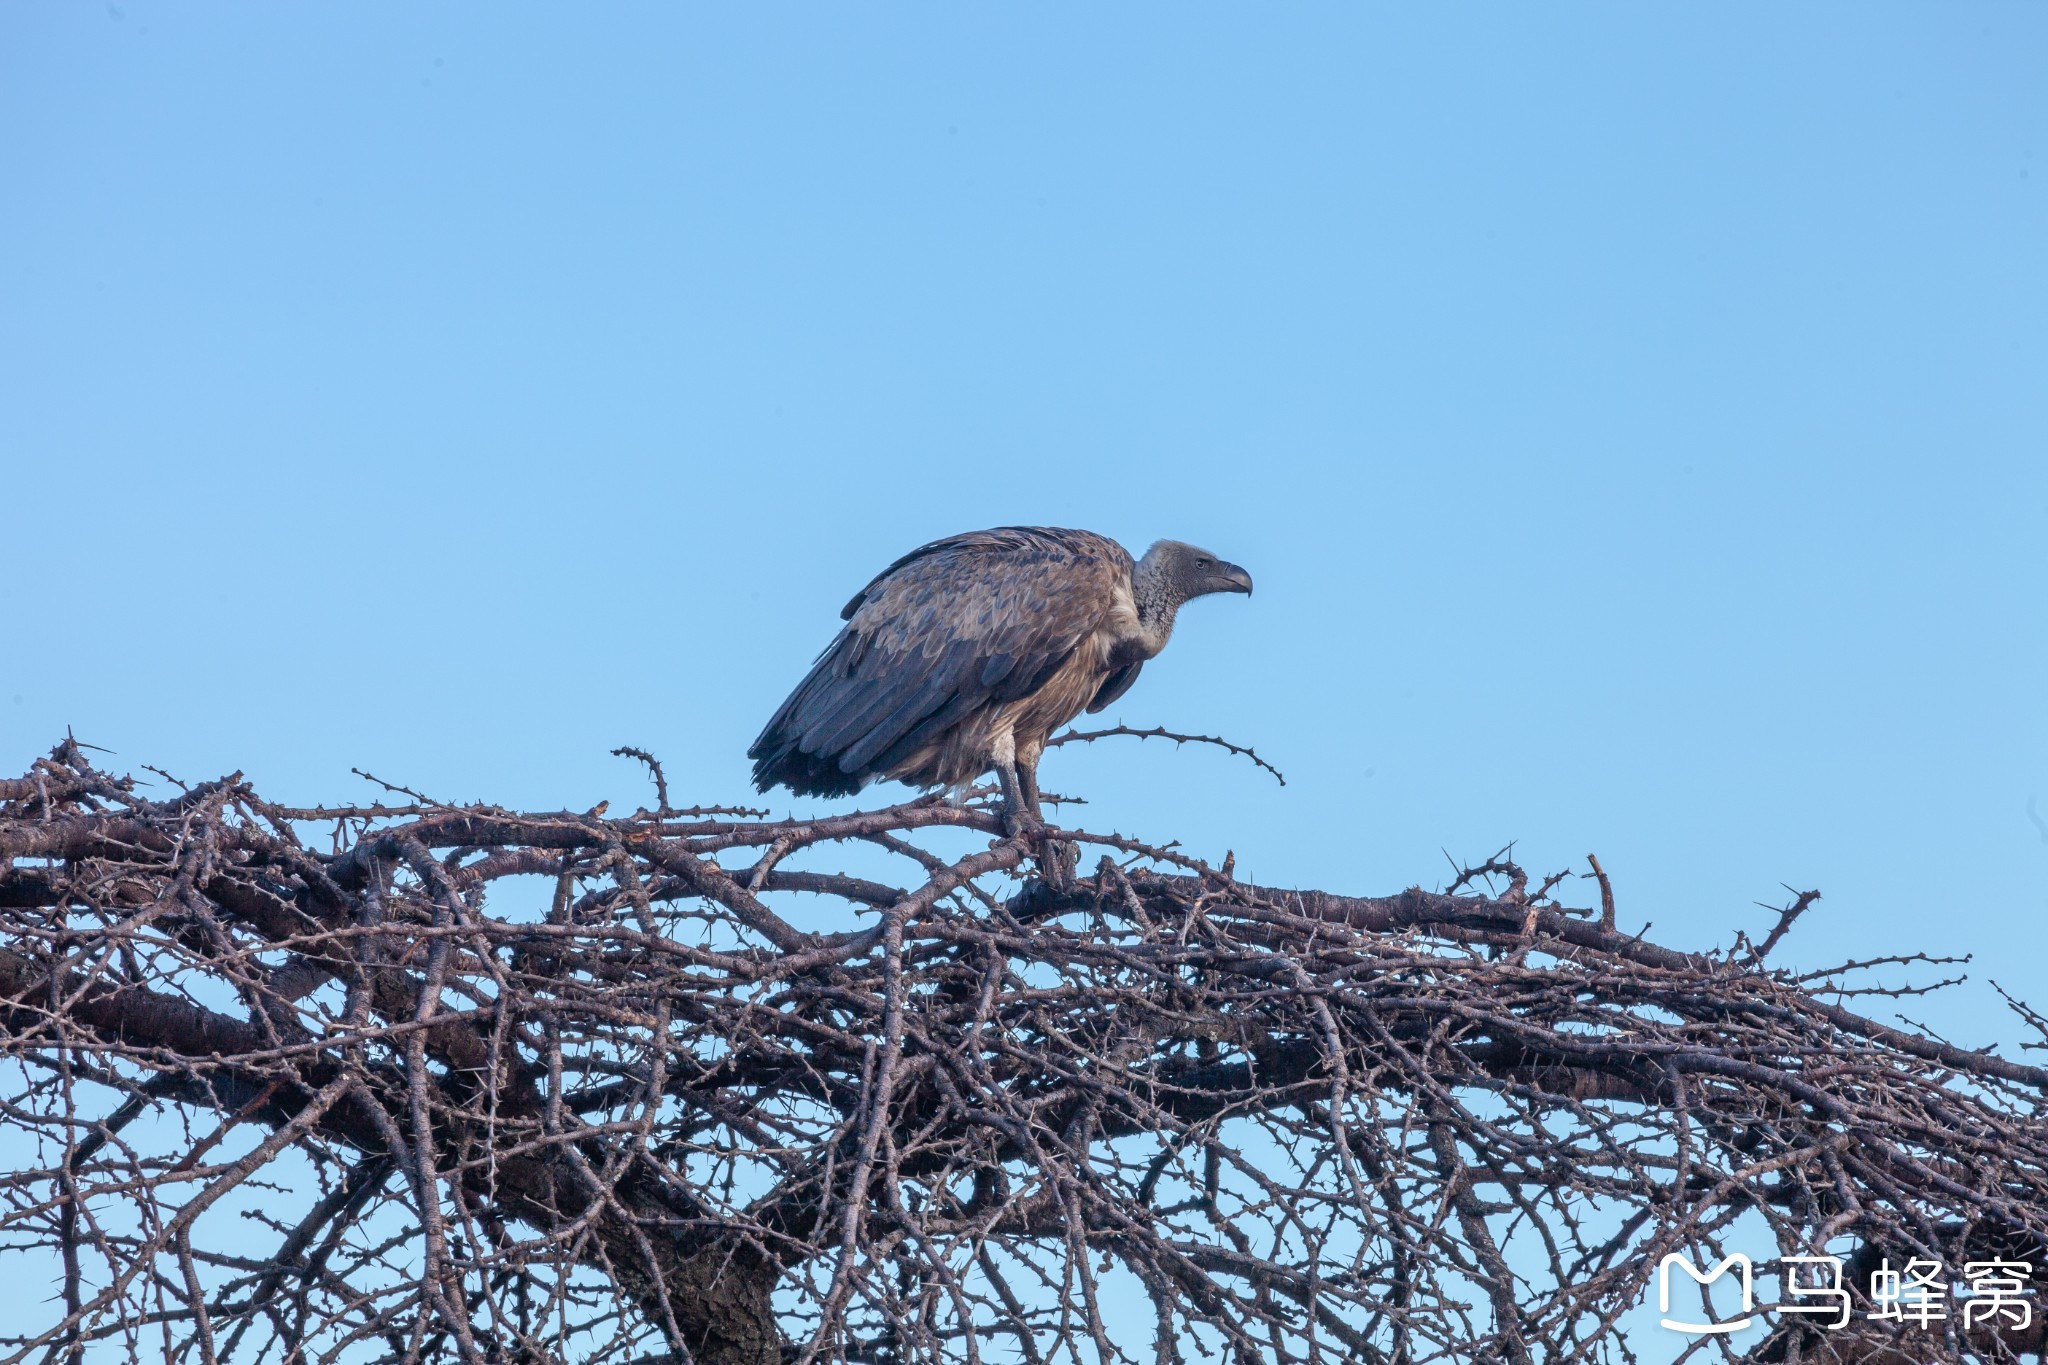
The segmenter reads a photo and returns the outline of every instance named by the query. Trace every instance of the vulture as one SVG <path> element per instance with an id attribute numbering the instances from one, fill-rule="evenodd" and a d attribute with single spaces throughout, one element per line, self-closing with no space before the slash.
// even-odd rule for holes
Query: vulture
<path id="1" fill-rule="evenodd" d="M 1159 540 L 1137 561 L 1112 538 L 1083 530 L 1016 526 L 964 533 L 929 543 L 898 559 L 853 596 L 841 613 L 845 625 L 769 721 L 749 751 L 757 790 L 783 785 L 799 795 L 846 796 L 881 778 L 958 793 L 992 768 L 999 776 L 1012 835 L 1041 826 L 1036 768 L 1048 736 L 1084 711 L 1101 712 L 1129 690 L 1145 663 L 1165 648 L 1182 604 L 1209 593 L 1253 591 L 1246 570 L 1181 541 Z"/>

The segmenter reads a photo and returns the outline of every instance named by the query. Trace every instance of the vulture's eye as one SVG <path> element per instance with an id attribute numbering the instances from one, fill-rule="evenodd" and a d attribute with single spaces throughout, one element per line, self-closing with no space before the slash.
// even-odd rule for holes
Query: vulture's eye
<path id="1" fill-rule="evenodd" d="M 1211 567 L 1211 561 L 1207 558 L 1197 558 L 1196 562 L 1196 566 L 1200 568 L 1206 568 Z"/>

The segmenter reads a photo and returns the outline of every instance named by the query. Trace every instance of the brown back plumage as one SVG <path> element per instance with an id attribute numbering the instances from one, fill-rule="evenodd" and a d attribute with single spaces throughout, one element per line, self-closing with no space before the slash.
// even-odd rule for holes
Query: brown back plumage
<path id="1" fill-rule="evenodd" d="M 851 794 L 879 775 L 928 786 L 966 781 L 986 770 L 988 757 L 954 740 L 993 711 L 1030 699 L 1059 675 L 1066 691 L 1079 684 L 1079 701 L 1054 723 L 1063 723 L 1107 681 L 1119 691 L 1128 686 L 1138 661 L 1085 656 L 1114 612 L 1130 612 L 1133 559 L 1115 540 L 1086 531 L 1041 527 L 1006 527 L 951 536 L 921 547 L 891 564 L 845 606 L 845 626 L 765 727 L 749 751 L 759 790 L 782 784 L 803 795 Z"/>

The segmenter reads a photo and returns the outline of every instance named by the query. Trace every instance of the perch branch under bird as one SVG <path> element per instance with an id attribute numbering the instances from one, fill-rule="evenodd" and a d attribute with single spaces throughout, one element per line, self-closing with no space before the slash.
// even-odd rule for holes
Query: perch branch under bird
<path id="1" fill-rule="evenodd" d="M 1749 1253 L 1766 1286 L 1791 1254 L 1844 1255 L 1857 1317 L 1841 1332 L 1787 1316 L 1705 1348 L 1766 1361 L 1985 1359 L 2041 1349 L 2040 1327 L 1947 1318 L 1922 1329 L 1871 1320 L 1861 1286 L 1881 1263 L 2043 1262 L 2048 1071 L 1852 1011 L 1844 992 L 1899 993 L 1847 969 L 1794 973 L 1751 951 L 1681 952 L 1614 924 L 1614 909 L 1568 907 L 1504 855 L 1447 890 L 1356 896 L 1258 886 L 1173 849 L 1077 828 L 1060 831 L 1094 861 L 1063 887 L 1020 875 L 1032 852 L 995 812 L 925 800 L 803 821 L 673 806 L 658 764 L 653 808 L 625 817 L 404 801 L 292 808 L 235 777 L 151 794 L 66 744 L 0 789 L 1 1258 L 16 1289 L 0 1332 L 0 1360 L 615 1362 L 994 1361 L 1622 1361 L 1661 1257 Z M 2040 1046 L 2043 1021 L 2022 1008 L 2017 1026 Z"/>

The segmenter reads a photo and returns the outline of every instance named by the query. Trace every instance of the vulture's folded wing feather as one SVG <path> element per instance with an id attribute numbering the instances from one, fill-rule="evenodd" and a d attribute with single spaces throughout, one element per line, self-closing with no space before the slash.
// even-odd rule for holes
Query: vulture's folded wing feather
<path id="1" fill-rule="evenodd" d="M 1118 668 L 1106 677 L 1095 695 L 1086 708 L 1088 713 L 1093 714 L 1103 711 L 1124 694 L 1135 682 L 1143 666 L 1143 660 L 1138 660 Z"/>
<path id="2" fill-rule="evenodd" d="M 1099 713 L 1120 698 L 1135 682 L 1148 656 L 1141 645 L 1136 641 L 1126 640 L 1114 644 L 1106 661 L 1107 673 L 1085 709 L 1090 714 Z"/>

